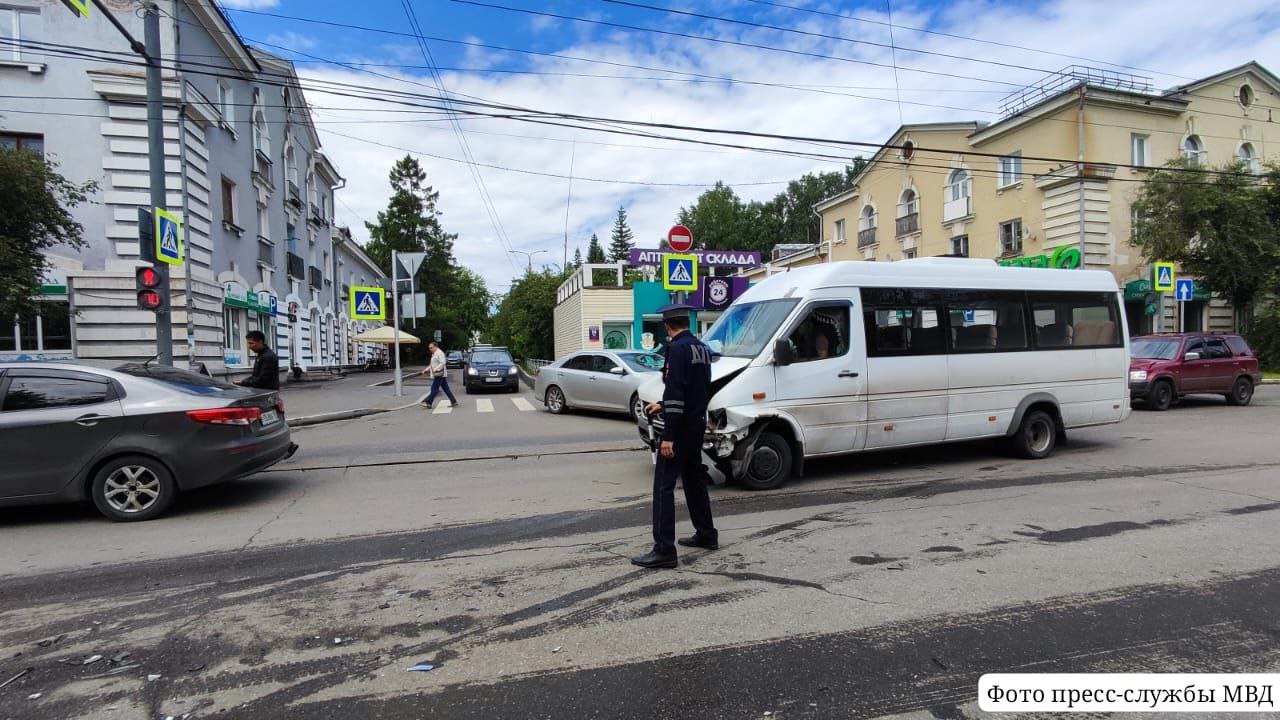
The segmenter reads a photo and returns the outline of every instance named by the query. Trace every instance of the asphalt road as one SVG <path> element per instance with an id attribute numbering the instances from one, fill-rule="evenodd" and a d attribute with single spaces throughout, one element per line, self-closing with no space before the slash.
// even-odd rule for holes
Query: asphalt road
<path id="1" fill-rule="evenodd" d="M 1280 392 L 1267 386 L 1248 409 L 1228 408 L 1220 400 L 1191 401 L 1167 413 L 1138 412 L 1123 425 L 1073 433 L 1069 444 L 1045 462 L 1013 461 L 985 443 L 868 455 L 810 464 L 809 476 L 774 492 L 713 491 L 722 549 L 685 553 L 678 571 L 638 571 L 625 560 L 648 545 L 649 455 L 626 449 L 570 454 L 574 437 L 584 445 L 635 432 L 624 420 L 513 410 L 508 444 L 477 450 L 386 450 L 390 464 L 360 465 L 340 453 L 185 497 L 171 517 L 139 525 L 112 525 L 77 507 L 0 510 L 0 682 L 27 671 L 0 691 L 0 718 L 300 717 L 305 718 L 509 718 L 976 717 L 976 682 L 984 672 L 1276 672 L 1280 667 L 1279 454 L 1274 447 Z M 474 427 L 498 428 L 494 412 L 423 417 L 409 410 L 350 424 L 396 443 L 443 416 L 462 438 Z M 542 455 L 513 450 L 545 437 L 567 440 Z M 307 450 L 336 436 L 297 433 Z M 435 665 L 429 673 L 405 671 L 419 661 Z"/>

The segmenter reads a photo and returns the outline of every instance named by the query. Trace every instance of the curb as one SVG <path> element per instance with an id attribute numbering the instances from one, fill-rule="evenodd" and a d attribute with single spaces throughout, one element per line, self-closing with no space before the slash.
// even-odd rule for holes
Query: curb
<path id="1" fill-rule="evenodd" d="M 1263 379 L 1260 384 L 1267 385 L 1280 385 L 1280 379 Z"/>
<path id="2" fill-rule="evenodd" d="M 531 390 L 534 388 L 535 376 L 531 375 L 521 366 L 517 365 L 520 378 Z"/>

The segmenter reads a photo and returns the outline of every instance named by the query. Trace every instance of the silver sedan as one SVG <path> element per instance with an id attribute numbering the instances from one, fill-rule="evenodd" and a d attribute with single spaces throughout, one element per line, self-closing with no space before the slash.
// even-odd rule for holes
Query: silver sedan
<path id="1" fill-rule="evenodd" d="M 635 420 L 642 411 L 636 389 L 661 370 L 665 360 L 659 354 L 641 351 L 586 350 L 573 353 L 541 369 L 535 380 L 534 392 L 554 415 L 575 408 L 626 412 Z"/>

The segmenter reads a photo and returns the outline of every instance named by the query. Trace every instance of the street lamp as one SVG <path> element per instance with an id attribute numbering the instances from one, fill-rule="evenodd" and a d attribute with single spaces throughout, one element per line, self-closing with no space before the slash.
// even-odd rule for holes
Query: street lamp
<path id="1" fill-rule="evenodd" d="M 517 253 L 526 255 L 528 262 L 528 271 L 531 275 L 532 269 L 532 256 L 539 253 L 544 253 L 549 252 L 544 249 L 530 252 L 529 251 L 513 250 L 508 251 L 513 254 Z"/>

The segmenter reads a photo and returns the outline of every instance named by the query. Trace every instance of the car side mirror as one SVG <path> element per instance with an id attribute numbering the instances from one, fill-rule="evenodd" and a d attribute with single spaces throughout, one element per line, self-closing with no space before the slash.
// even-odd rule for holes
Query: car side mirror
<path id="1" fill-rule="evenodd" d="M 1194 352 L 1188 352 L 1184 354 L 1184 361 L 1193 361 L 1201 359 L 1201 353 L 1192 351 Z"/>
<path id="2" fill-rule="evenodd" d="M 626 372 L 623 368 L 615 366 L 609 372 L 614 375 L 618 375 L 621 376 L 626 374 Z"/>
<path id="3" fill-rule="evenodd" d="M 775 341 L 774 350 L 774 364 L 777 366 L 786 366 L 792 364 L 795 359 L 794 351 L 787 339 L 780 339 Z"/>

